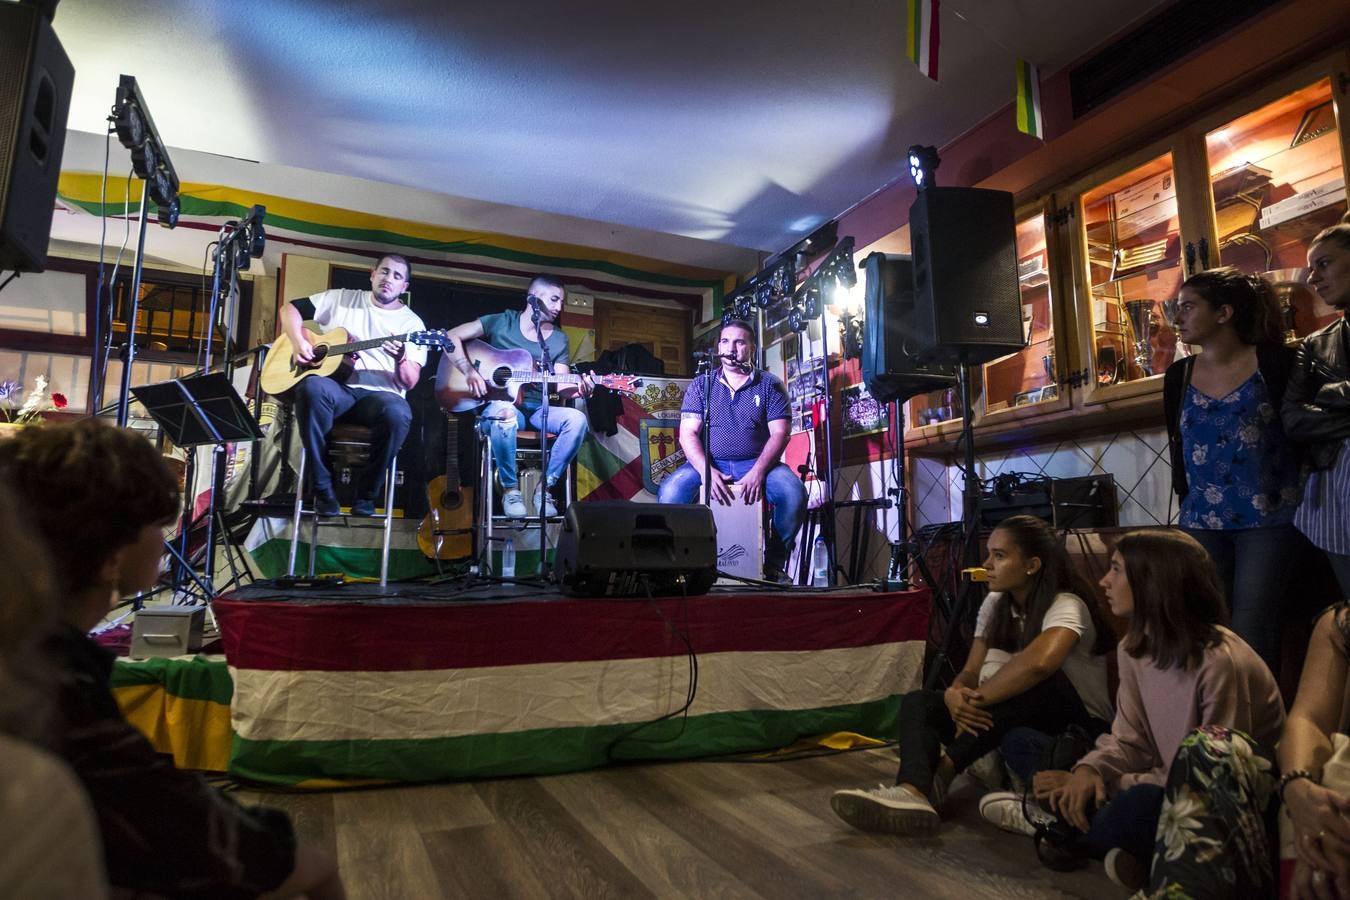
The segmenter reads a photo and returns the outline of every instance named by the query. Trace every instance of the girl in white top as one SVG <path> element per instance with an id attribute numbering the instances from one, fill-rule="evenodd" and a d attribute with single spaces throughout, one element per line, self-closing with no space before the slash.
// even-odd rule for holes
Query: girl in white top
<path id="1" fill-rule="evenodd" d="M 902 697 L 899 714 L 900 767 L 895 786 L 835 792 L 831 805 L 842 819 L 863 830 L 930 836 L 939 826 L 938 804 L 953 776 L 995 748 L 1010 729 L 1024 726 L 1055 734 L 1074 724 L 1093 729 L 1097 720 L 1110 717 L 1104 654 L 1113 645 L 1113 634 L 1098 610 L 1090 584 L 1074 569 L 1060 537 L 1048 523 L 1030 516 L 1014 516 L 1001 523 L 989 536 L 986 566 L 991 593 L 978 614 L 975 637 L 964 667 L 946 691 L 914 691 Z M 985 666 L 1000 657 L 1005 661 L 990 675 Z"/>

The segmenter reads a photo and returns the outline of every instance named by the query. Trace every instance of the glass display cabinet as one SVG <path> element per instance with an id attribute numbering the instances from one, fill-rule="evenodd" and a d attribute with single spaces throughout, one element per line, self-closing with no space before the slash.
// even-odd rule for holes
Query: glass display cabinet
<path id="1" fill-rule="evenodd" d="M 1044 210 L 1038 209 L 1034 214 L 1018 219 L 1015 232 L 1022 323 L 1027 346 L 1021 351 L 987 363 L 983 368 L 984 418 L 998 417 L 1012 410 L 1022 410 L 1024 414 L 1034 414 L 1067 403 L 1067 392 L 1061 396 L 1055 341 L 1055 309 L 1053 305 L 1050 251 Z"/>
<path id="2" fill-rule="evenodd" d="M 1340 133 L 1337 125 L 1331 79 L 1327 76 L 1207 131 L 1205 141 L 1219 263 L 1265 277 L 1274 284 L 1283 307 L 1286 336 L 1291 341 L 1333 321 L 1336 312 L 1325 306 L 1306 286 L 1306 244 L 1319 230 L 1337 223 L 1346 210 L 1345 181 Z"/>

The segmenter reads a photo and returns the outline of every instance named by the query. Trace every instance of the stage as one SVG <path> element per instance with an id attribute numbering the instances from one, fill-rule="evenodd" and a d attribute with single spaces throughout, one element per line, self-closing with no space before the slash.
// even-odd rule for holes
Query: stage
<path id="1" fill-rule="evenodd" d="M 727 589 L 689 598 L 571 599 L 537 586 L 440 584 L 350 585 L 327 589 L 289 588 L 263 581 L 220 597 L 213 605 L 221 630 L 225 662 L 209 657 L 119 663 L 114 685 L 127 715 L 178 760 L 220 760 L 219 738 L 205 742 L 173 729 L 220 728 L 221 699 L 229 703 L 230 743 L 226 770 L 234 776 L 266 783 L 313 787 L 376 781 L 417 782 L 575 771 L 627 760 L 692 758 L 779 748 L 805 737 L 848 731 L 887 740 L 893 736 L 899 695 L 920 683 L 929 607 L 927 591 L 880 593 L 859 589 L 774 591 Z M 162 696 L 153 696 L 154 681 L 163 677 Z M 179 721 L 156 721 L 157 711 Z"/>

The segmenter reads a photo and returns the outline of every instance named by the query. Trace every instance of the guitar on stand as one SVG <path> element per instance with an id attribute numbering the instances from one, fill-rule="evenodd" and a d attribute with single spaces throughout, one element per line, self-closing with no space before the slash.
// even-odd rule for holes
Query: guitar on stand
<path id="1" fill-rule="evenodd" d="M 355 368 L 354 355 L 360 351 L 379 347 L 389 341 L 397 341 L 447 349 L 453 345 L 446 332 L 439 330 L 427 330 L 352 342 L 346 329 L 337 328 L 321 333 L 306 326 L 304 330 L 313 348 L 313 361 L 308 364 L 298 364 L 294 357 L 294 345 L 285 332 L 277 336 L 265 360 L 259 380 L 262 389 L 269 394 L 283 397 L 305 377 L 316 376 L 331 377 L 340 382 L 348 380 Z"/>
<path id="2" fill-rule="evenodd" d="M 486 381 L 489 393 L 481 399 L 473 395 L 465 375 L 453 366 L 442 366 L 440 371 L 449 370 L 442 383 L 438 372 L 436 395 L 443 409 L 451 413 L 465 412 L 493 400 L 507 401 L 519 405 L 524 387 L 542 382 L 544 376 L 535 369 L 535 362 L 530 352 L 522 349 L 501 350 L 475 339 L 464 344 L 463 351 L 473 367 Z M 601 375 L 591 374 L 594 383 L 620 393 L 634 394 L 641 385 L 640 376 L 623 374 Z M 549 373 L 547 377 L 550 387 L 581 383 L 583 376 L 575 374 L 557 374 Z"/>
<path id="3" fill-rule="evenodd" d="M 425 556 L 434 560 L 459 560 L 473 556 L 474 512 L 476 508 L 473 487 L 461 485 L 459 465 L 459 432 L 457 416 L 446 414 L 446 454 L 445 475 L 435 477 L 427 486 L 428 512 L 418 529 L 417 538 L 419 547 Z"/>

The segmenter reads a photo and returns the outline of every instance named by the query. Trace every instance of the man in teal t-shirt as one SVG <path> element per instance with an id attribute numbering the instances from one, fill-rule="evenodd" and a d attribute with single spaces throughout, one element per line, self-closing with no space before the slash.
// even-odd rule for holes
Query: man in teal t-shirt
<path id="1" fill-rule="evenodd" d="M 566 290 L 559 276 L 540 274 L 530 282 L 524 308 L 488 315 L 459 325 L 450 332 L 455 348 L 448 354 L 450 363 L 464 374 L 474 397 L 487 397 L 488 385 L 464 352 L 464 342 L 481 338 L 498 350 L 528 350 L 537 371 L 543 359 L 538 336 L 542 332 L 555 374 L 570 374 L 567 338 L 556 324 L 566 297 Z M 504 515 L 515 517 L 529 516 L 520 490 L 516 456 L 516 431 L 527 424 L 538 431 L 543 426 L 540 387 L 534 385 L 525 387 L 519 406 L 507 401 L 487 401 L 478 414 L 491 424 L 487 431 L 503 494 L 502 503 Z M 586 415 L 568 407 L 548 407 L 548 430 L 552 435 L 546 477 L 535 500 L 536 515 L 541 502 L 548 517 L 558 514 L 551 491 L 577 454 L 588 428 Z M 557 392 L 563 396 L 590 396 L 594 386 L 587 376 L 578 384 L 559 386 Z M 536 309 L 539 314 L 538 332 L 532 319 Z"/>

